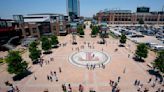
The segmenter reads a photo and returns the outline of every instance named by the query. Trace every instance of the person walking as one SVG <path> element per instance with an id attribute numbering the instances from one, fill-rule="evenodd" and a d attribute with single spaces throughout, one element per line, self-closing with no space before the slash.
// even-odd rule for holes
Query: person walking
<path id="1" fill-rule="evenodd" d="M 65 85 L 66 84 L 62 84 L 62 86 L 63 92 L 67 92 L 67 89 Z"/>
<path id="2" fill-rule="evenodd" d="M 121 78 L 121 77 L 119 75 L 118 80 L 119 83 Z"/>
<path id="3" fill-rule="evenodd" d="M 159 80 L 158 79 L 156 76 L 155 81 L 155 82 Z"/>
<path id="4" fill-rule="evenodd" d="M 50 78 L 48 74 L 47 76 L 47 80 L 50 80 Z"/>
<path id="5" fill-rule="evenodd" d="M 126 66 L 123 71 L 124 75 L 126 71 Z"/>
<path id="6" fill-rule="evenodd" d="M 137 85 L 140 85 L 140 81 L 139 79 Z"/>
<path id="7" fill-rule="evenodd" d="M 53 76 L 53 72 L 52 71 L 50 72 L 51 76 Z"/>
<path id="8" fill-rule="evenodd" d="M 140 84 L 138 87 L 138 90 L 136 90 L 140 92 L 141 88 Z"/>
<path id="9" fill-rule="evenodd" d="M 50 76 L 49 76 L 51 83 L 53 80 L 51 76 Z"/>
<path id="10" fill-rule="evenodd" d="M 79 88 L 79 92 L 83 92 L 83 88 L 84 89 L 82 85 L 80 83 Z"/>
<path id="11" fill-rule="evenodd" d="M 37 78 L 34 74 L 34 80 L 37 80 Z"/>
<path id="12" fill-rule="evenodd" d="M 56 71 L 54 71 L 54 76 L 56 76 Z"/>
<path id="13" fill-rule="evenodd" d="M 62 71 L 60 66 L 59 69 L 59 73 L 63 72 Z"/>
<path id="14" fill-rule="evenodd" d="M 134 83 L 135 87 L 136 86 L 138 82 L 137 78 Z"/>
<path id="15" fill-rule="evenodd" d="M 86 64 L 86 67 L 89 71 L 89 66 L 90 65 Z"/>
<path id="16" fill-rule="evenodd" d="M 68 90 L 69 88 L 68 92 L 72 92 L 72 88 L 70 84 L 68 84 Z"/>
<path id="17" fill-rule="evenodd" d="M 156 84 L 154 83 L 156 82 L 153 82 L 152 87 L 154 88 Z"/>
<path id="18" fill-rule="evenodd" d="M 59 77 L 55 76 L 56 82 L 58 82 L 58 78 Z"/>
<path id="19" fill-rule="evenodd" d="M 130 54 L 128 54 L 128 59 L 130 56 Z"/>
<path id="20" fill-rule="evenodd" d="M 151 82 L 152 78 L 150 78 L 148 82 L 149 84 Z"/>
<path id="21" fill-rule="evenodd" d="M 109 84 L 112 85 L 112 81 L 111 79 Z"/>
<path id="22" fill-rule="evenodd" d="M 17 85 L 15 88 L 16 92 L 20 92 L 20 91 Z"/>

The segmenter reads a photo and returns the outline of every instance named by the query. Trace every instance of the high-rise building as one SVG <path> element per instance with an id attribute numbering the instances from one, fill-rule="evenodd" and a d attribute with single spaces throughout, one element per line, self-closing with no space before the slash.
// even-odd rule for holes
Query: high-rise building
<path id="1" fill-rule="evenodd" d="M 70 15 L 71 19 L 74 18 L 72 19 L 79 17 L 80 15 L 80 1 L 78 0 L 67 0 L 67 13 L 69 17 Z"/>

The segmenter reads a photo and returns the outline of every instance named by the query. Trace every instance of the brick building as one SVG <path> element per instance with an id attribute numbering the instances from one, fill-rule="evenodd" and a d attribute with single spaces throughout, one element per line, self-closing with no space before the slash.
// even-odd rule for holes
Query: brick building
<path id="1" fill-rule="evenodd" d="M 15 24 L 13 20 L 9 19 L 0 19 L 0 45 L 6 44 L 10 38 L 17 36 L 21 36 L 20 32 L 15 30 Z"/>
<path id="2" fill-rule="evenodd" d="M 18 25 L 17 27 L 16 25 L 16 30 L 21 30 L 22 34 L 23 37 L 32 36 L 32 37 L 36 37 L 40 38 L 40 36 L 45 35 L 66 35 L 68 32 L 66 26 L 68 24 L 69 20 L 68 16 L 65 16 L 61 14 L 55 14 L 45 13 L 43 14 L 30 14 L 26 16 L 20 15 L 13 15 L 13 17 L 15 21 Z"/>
<path id="3" fill-rule="evenodd" d="M 138 7 L 136 12 L 134 13 L 133 14 L 131 10 L 116 10 L 102 11 L 98 12 L 94 18 L 97 19 L 98 23 L 105 22 L 107 22 L 109 24 L 136 24 L 140 23 L 138 22 L 141 18 L 143 20 L 145 24 L 159 24 L 163 25 L 164 23 L 164 12 L 160 11 L 156 12 L 149 12 L 149 8 L 147 7 Z"/>

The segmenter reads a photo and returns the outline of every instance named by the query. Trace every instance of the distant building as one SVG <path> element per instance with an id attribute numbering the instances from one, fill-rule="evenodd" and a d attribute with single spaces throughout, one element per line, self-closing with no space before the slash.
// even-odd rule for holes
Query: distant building
<path id="1" fill-rule="evenodd" d="M 20 32 L 15 30 L 15 25 L 13 20 L 9 19 L 0 19 L 0 46 L 7 43 L 7 41 L 11 38 L 15 36 L 21 36 Z"/>
<path id="2" fill-rule="evenodd" d="M 15 29 L 16 24 L 17 25 L 13 20 L 9 19 L 0 19 L 0 51 L 3 51 L 10 50 L 14 49 L 15 46 L 20 44 L 20 40 L 22 35 L 21 32 L 22 31 L 16 30 Z"/>
<path id="3" fill-rule="evenodd" d="M 67 34 L 67 30 L 66 27 L 67 23 L 69 20 L 68 16 L 65 16 L 61 14 L 44 13 L 40 14 L 30 14 L 26 16 L 18 15 L 14 15 L 13 17 L 15 22 L 18 23 L 19 26 L 16 27 L 16 30 L 21 30 L 22 32 L 23 37 L 31 36 L 33 37 L 37 37 L 39 38 L 40 36 L 47 35 L 65 35 Z"/>
<path id="4" fill-rule="evenodd" d="M 97 20 L 99 24 L 102 22 L 107 22 L 109 24 L 138 24 L 141 19 L 143 20 L 145 24 L 159 24 L 163 25 L 164 23 L 164 13 L 163 11 L 151 12 L 150 13 L 149 8 L 145 7 L 139 7 L 138 6 L 137 11 L 136 13 L 133 13 L 129 10 L 113 10 L 105 11 L 101 11 L 96 14 L 96 16 L 94 16 L 94 19 L 98 19 Z"/>
<path id="5" fill-rule="evenodd" d="M 79 17 L 80 17 L 80 1 L 78 0 L 67 0 L 67 9 L 68 17 L 69 15 L 71 19 L 75 19 Z"/>
<path id="6" fill-rule="evenodd" d="M 135 12 L 140 13 L 149 13 L 150 8 L 148 7 L 143 7 L 145 6 L 141 7 L 137 7 L 137 11 Z"/>

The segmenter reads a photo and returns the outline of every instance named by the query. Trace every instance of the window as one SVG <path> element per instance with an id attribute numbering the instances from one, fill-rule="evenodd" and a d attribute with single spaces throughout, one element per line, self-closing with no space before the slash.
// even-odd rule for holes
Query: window
<path id="1" fill-rule="evenodd" d="M 63 19 L 63 17 L 61 16 L 59 16 L 59 20 L 62 21 Z"/>
<path id="2" fill-rule="evenodd" d="M 37 33 L 37 29 L 36 28 L 32 28 L 33 33 Z"/>
<path id="3" fill-rule="evenodd" d="M 60 31 L 64 30 L 63 29 L 62 25 L 61 27 L 60 25 Z"/>
<path id="4" fill-rule="evenodd" d="M 55 32 L 56 30 L 56 26 L 54 24 L 53 29 Z"/>

